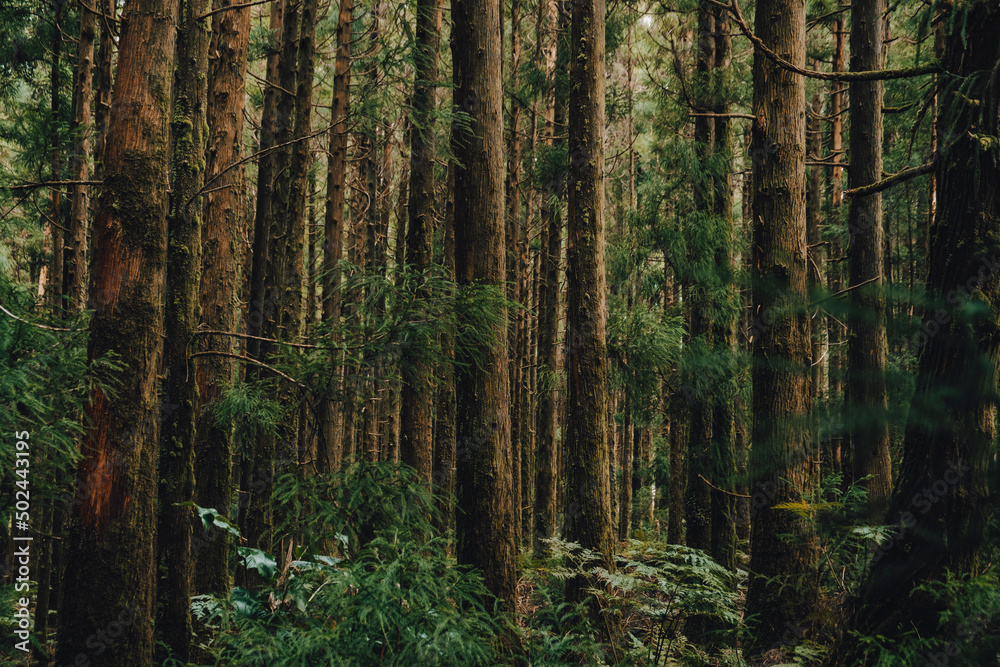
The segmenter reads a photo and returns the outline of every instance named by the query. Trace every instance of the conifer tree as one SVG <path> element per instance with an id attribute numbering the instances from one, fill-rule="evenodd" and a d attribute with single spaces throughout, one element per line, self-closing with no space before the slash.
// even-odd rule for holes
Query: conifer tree
<path id="1" fill-rule="evenodd" d="M 92 664 L 151 666 L 153 654 L 153 601 L 155 581 L 155 541 L 156 451 L 160 419 L 157 395 L 166 274 L 170 96 L 174 71 L 174 40 L 178 18 L 178 4 L 161 0 L 130 0 L 125 4 L 113 101 L 118 111 L 111 119 L 105 156 L 105 178 L 99 214 L 94 227 L 93 302 L 98 307 L 91 322 L 90 359 L 96 359 L 111 351 L 123 356 L 112 396 L 95 388 L 86 409 L 89 425 L 81 448 L 83 456 L 77 474 L 78 500 L 74 505 L 60 616 L 60 634 L 56 660 L 71 665 L 91 636 L 116 622 L 130 625 Z"/>

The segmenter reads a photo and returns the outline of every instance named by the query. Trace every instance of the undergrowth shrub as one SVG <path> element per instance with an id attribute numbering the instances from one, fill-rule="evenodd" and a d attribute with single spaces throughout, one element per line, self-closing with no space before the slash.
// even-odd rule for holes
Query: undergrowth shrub
<path id="1" fill-rule="evenodd" d="M 287 518 L 279 528 L 283 554 L 278 558 L 255 549 L 239 548 L 242 565 L 256 570 L 268 583 L 263 589 L 251 591 L 237 586 L 227 598 L 200 596 L 193 603 L 194 614 L 216 634 L 208 648 L 220 666 L 387 665 L 469 666 L 498 664 L 495 639 L 502 631 L 492 612 L 494 601 L 478 573 L 458 565 L 447 555 L 448 537 L 434 534 L 430 520 L 433 510 L 430 493 L 410 469 L 398 465 L 363 463 L 350 464 L 343 472 L 303 479 L 288 474 L 276 483 L 275 498 L 283 507 Z M 202 510 L 204 521 L 214 520 L 216 514 Z"/>

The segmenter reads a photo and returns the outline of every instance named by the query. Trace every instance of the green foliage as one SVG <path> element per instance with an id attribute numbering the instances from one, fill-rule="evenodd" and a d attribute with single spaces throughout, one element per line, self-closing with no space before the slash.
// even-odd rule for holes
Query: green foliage
<path id="1" fill-rule="evenodd" d="M 337 473 L 307 477 L 291 474 L 281 475 L 275 483 L 274 500 L 281 509 L 285 519 L 278 527 L 278 533 L 302 535 L 299 540 L 303 553 L 318 553 L 324 550 L 352 559 L 357 558 L 370 540 L 383 535 L 393 541 L 418 541 L 432 534 L 438 510 L 429 491 L 413 470 L 405 466 L 386 463 L 373 463 L 363 460 L 348 464 Z"/>
<path id="2" fill-rule="evenodd" d="M 237 587 L 225 599 L 202 595 L 193 601 L 192 610 L 215 634 L 210 649 L 219 665 L 346 665 L 375 664 L 426 665 L 497 665 L 497 653 L 492 639 L 501 632 L 492 614 L 493 601 L 478 574 L 458 565 L 447 556 L 448 538 L 434 534 L 429 517 L 434 508 L 430 494 L 411 470 L 388 464 L 357 463 L 338 474 L 302 480 L 287 474 L 276 483 L 275 499 L 289 508 L 313 510 L 287 520 L 278 532 L 284 532 L 285 556 L 278 558 L 255 549 L 239 548 L 242 566 L 254 569 L 269 582 L 263 589 L 252 591 Z M 318 552 L 326 545 L 346 556 L 345 560 Z M 215 520 L 212 510 L 200 510 L 204 521 Z M 291 532 L 303 535 L 296 543 Z"/>
<path id="3" fill-rule="evenodd" d="M 625 627 L 631 645 L 627 660 L 640 665 L 661 665 L 690 654 L 694 650 L 683 635 L 684 622 L 695 615 L 713 619 L 724 632 L 733 632 L 740 624 L 734 576 L 702 551 L 685 547 L 632 540 L 625 551 L 616 558 L 616 572 L 611 573 L 597 566 L 599 555 L 575 543 L 547 539 L 552 557 L 538 572 L 530 575 L 536 582 L 535 595 L 542 604 L 527 621 L 529 641 L 551 661 L 541 664 L 599 664 L 593 620 L 578 607 L 562 602 L 564 582 L 579 576 L 588 576 L 597 583 L 587 591 L 598 598 L 598 607 L 627 619 Z M 563 641 L 553 640 L 555 628 L 563 628 Z"/>
<path id="4" fill-rule="evenodd" d="M 867 664 L 877 667 L 905 664 L 939 664 L 960 667 L 973 667 L 1000 664 L 1000 591 L 995 573 L 991 572 L 985 575 L 974 576 L 946 573 L 943 579 L 918 585 L 911 593 L 911 597 L 923 604 L 929 601 L 946 609 L 940 614 L 937 634 L 923 637 L 916 629 L 911 629 L 899 638 L 890 638 L 882 635 L 858 637 L 859 644 L 866 649 Z"/>

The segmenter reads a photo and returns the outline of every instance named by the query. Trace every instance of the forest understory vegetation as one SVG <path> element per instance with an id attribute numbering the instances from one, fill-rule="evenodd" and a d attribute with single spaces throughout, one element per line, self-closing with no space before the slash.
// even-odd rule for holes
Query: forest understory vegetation
<path id="1" fill-rule="evenodd" d="M 1000 355 L 1000 7 L 995 0 L 615 0 L 261 0 L 7 0 L 0 12 L 0 665 L 124 667 L 394 665 L 870 666 L 1000 666 L 1000 447 L 996 430 Z"/>

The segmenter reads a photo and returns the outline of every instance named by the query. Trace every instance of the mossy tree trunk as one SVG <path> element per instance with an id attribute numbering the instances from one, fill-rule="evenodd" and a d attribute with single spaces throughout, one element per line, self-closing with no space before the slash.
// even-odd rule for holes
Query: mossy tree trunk
<path id="1" fill-rule="evenodd" d="M 199 192 L 204 181 L 205 136 L 208 50 L 210 38 L 209 26 L 198 18 L 210 7 L 208 0 L 183 0 L 177 41 L 172 126 L 172 162 L 170 208 L 168 219 L 167 287 L 164 328 L 164 348 L 163 419 L 160 436 L 158 542 L 159 577 L 157 592 L 157 630 L 174 657 L 185 662 L 190 658 L 192 629 L 190 606 L 193 576 L 192 539 L 195 517 L 192 507 L 180 505 L 194 500 L 194 454 L 197 395 L 197 383 L 189 368 L 188 349 L 200 320 L 199 292 L 202 257 L 201 243 L 202 215 Z"/>
<path id="2" fill-rule="evenodd" d="M 272 41 L 266 67 L 266 80 L 272 84 L 265 84 L 258 146 L 263 153 L 258 162 L 252 255 L 250 270 L 249 301 L 246 317 L 248 335 L 267 339 L 274 336 L 280 311 L 280 292 L 273 279 L 269 258 L 277 249 L 273 239 L 273 218 L 270 210 L 275 206 L 274 182 L 279 169 L 278 151 L 267 151 L 284 142 L 287 135 L 287 119 L 283 124 L 279 107 L 285 94 L 272 83 L 278 82 L 281 70 L 280 42 L 285 16 L 285 1 L 279 0 L 270 5 L 269 27 Z M 239 525 L 249 546 L 270 552 L 272 535 L 272 520 L 270 500 L 273 483 L 276 447 L 273 434 L 267 433 L 246 444 L 247 452 L 240 469 Z M 262 362 L 270 355 L 274 345 L 263 340 L 248 338 L 246 346 L 248 356 Z M 247 380 L 262 379 L 267 376 L 259 366 L 252 366 L 247 369 Z M 239 583 L 246 585 L 256 581 L 253 572 L 237 569 Z"/>
<path id="3" fill-rule="evenodd" d="M 615 572 L 613 523 L 611 513 L 610 456 L 608 437 L 608 365 L 606 335 L 607 305 L 604 210 L 605 57 L 605 4 L 603 0 L 585 0 L 573 4 L 571 20 L 569 110 L 568 235 L 567 266 L 567 412 L 564 462 L 566 490 L 566 538 L 600 555 L 601 566 L 611 572 Z M 614 642 L 618 634 L 614 617 L 605 618 L 606 639 Z M 578 596 L 583 582 L 573 583 Z"/>
<path id="4" fill-rule="evenodd" d="M 86 406 L 88 421 L 77 477 L 78 503 L 74 505 L 56 661 L 71 665 L 93 634 L 120 622 L 128 628 L 90 664 L 152 666 L 156 524 L 154 504 L 160 412 L 157 397 L 159 363 L 161 359 L 166 275 L 170 99 L 174 69 L 174 48 L 179 4 L 162 0 L 130 0 L 126 3 L 121 29 L 117 76 L 113 96 L 116 112 L 109 128 L 100 211 L 94 227 L 93 302 L 97 308 L 92 320 L 88 358 L 95 359 L 117 352 L 121 366 L 113 395 L 94 389 Z"/>
<path id="5" fill-rule="evenodd" d="M 226 9 L 213 16 L 212 37 L 208 63 L 209 83 L 207 118 L 210 133 L 207 139 L 206 182 L 202 236 L 202 269 L 200 289 L 201 321 L 210 331 L 236 332 L 241 264 L 240 239 L 245 233 L 246 197 L 245 171 L 240 167 L 228 169 L 242 157 L 244 95 L 238 94 L 245 86 L 250 26 L 250 8 Z M 209 355 L 199 358 L 194 370 L 198 393 L 195 451 L 196 498 L 200 506 L 215 509 L 228 517 L 233 491 L 232 465 L 233 453 L 233 434 L 231 428 L 218 422 L 211 411 L 235 378 L 236 367 L 233 358 Z M 194 592 L 199 593 L 224 593 L 230 589 L 228 532 L 214 529 L 208 535 L 200 533 L 193 546 L 196 562 Z M 230 336 L 200 336 L 198 350 L 234 354 L 238 348 Z M 217 9 L 232 7 L 238 0 L 216 0 Z"/>

